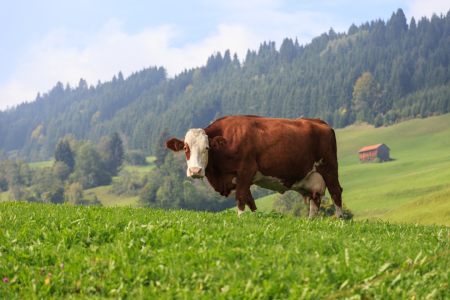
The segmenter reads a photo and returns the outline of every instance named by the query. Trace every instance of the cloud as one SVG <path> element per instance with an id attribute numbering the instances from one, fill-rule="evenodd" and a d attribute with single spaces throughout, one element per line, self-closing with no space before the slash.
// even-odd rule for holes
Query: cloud
<path id="1" fill-rule="evenodd" d="M 88 84 L 96 84 L 97 80 L 106 81 L 110 79 L 121 70 L 125 77 L 133 72 L 149 66 L 164 66 L 172 77 L 184 70 L 204 65 L 211 54 L 218 51 L 223 52 L 227 49 L 237 52 L 243 57 L 248 47 L 256 48 L 259 41 L 251 31 L 239 25 L 233 24 L 219 24 L 215 35 L 204 38 L 201 42 L 193 44 L 186 44 L 182 47 L 171 47 L 170 43 L 180 33 L 174 25 L 166 25 L 151 29 L 145 29 L 138 33 L 133 35 L 126 34 L 122 29 L 122 24 L 116 20 L 110 20 L 100 32 L 88 36 L 63 29 L 51 33 L 38 43 L 31 46 L 27 54 L 19 63 L 10 80 L 0 87 L 1 102 L 0 109 L 20 103 L 26 100 L 30 101 L 34 100 L 38 91 L 45 92 L 52 88 L 58 81 L 69 83 L 72 87 L 76 86 L 81 78 L 87 79 Z"/>
<path id="2" fill-rule="evenodd" d="M 211 54 L 218 51 L 222 53 L 229 48 L 232 54 L 236 52 L 242 61 L 248 49 L 257 50 L 261 42 L 272 40 L 279 47 L 284 37 L 297 38 L 301 44 L 310 42 L 312 38 L 326 31 L 333 25 L 339 24 L 338 20 L 326 14 L 304 11 L 288 13 L 275 10 L 276 2 L 266 1 L 265 6 L 259 6 L 258 10 L 252 10 L 244 6 L 228 15 L 227 20 L 221 20 L 209 35 L 195 43 L 187 43 L 181 46 L 173 46 L 174 42 L 184 34 L 182 28 L 173 24 L 168 24 L 153 28 L 145 28 L 134 34 L 126 33 L 122 22 L 116 19 L 111 19 L 97 32 L 84 33 L 62 28 L 49 33 L 45 38 L 30 46 L 27 54 L 21 59 L 9 80 L 0 87 L 0 109 L 15 105 L 26 100 L 33 101 L 38 91 L 42 93 L 51 89 L 58 81 L 76 87 L 81 77 L 94 86 L 99 79 L 103 82 L 111 80 L 114 75 L 121 71 L 125 77 L 148 66 L 162 66 L 166 68 L 170 78 L 184 70 L 204 65 Z M 343 26 L 333 27 L 338 31 L 345 30 Z"/>
<path id="3" fill-rule="evenodd" d="M 441 12 L 444 16 L 449 12 L 450 8 L 450 1 L 434 0 L 415 0 L 408 3 L 409 9 L 407 15 L 411 17 L 413 16 L 417 21 L 426 16 L 429 20 L 433 14 L 440 16 Z"/>

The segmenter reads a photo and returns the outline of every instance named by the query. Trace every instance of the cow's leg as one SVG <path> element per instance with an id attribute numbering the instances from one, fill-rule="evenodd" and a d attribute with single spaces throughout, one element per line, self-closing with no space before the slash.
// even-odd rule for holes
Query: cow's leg
<path id="1" fill-rule="evenodd" d="M 328 189 L 333 200 L 335 207 L 336 213 L 336 217 L 342 219 L 344 218 L 343 214 L 342 203 L 342 199 L 341 197 L 342 193 L 342 189 L 339 184 L 340 183 L 337 183 L 337 187 L 335 186 L 331 187 Z"/>
<path id="2" fill-rule="evenodd" d="M 325 164 L 317 168 L 317 172 L 322 175 L 326 184 L 328 190 L 334 203 L 336 211 L 336 217 L 343 219 L 342 200 L 342 192 L 343 190 L 339 184 L 337 166 L 337 162 L 335 166 L 326 166 Z"/>
<path id="3" fill-rule="evenodd" d="M 238 204 L 238 216 L 239 216 L 244 213 L 245 213 L 245 204 L 241 205 Z M 235 202 L 238 203 L 238 201 Z"/>
<path id="4" fill-rule="evenodd" d="M 254 175 L 256 171 L 253 172 L 248 169 L 237 173 L 236 195 L 235 198 L 239 210 L 238 214 L 241 215 L 245 210 L 245 204 L 249 207 L 252 212 L 258 209 L 257 208 L 253 196 L 251 195 L 250 188 Z"/>

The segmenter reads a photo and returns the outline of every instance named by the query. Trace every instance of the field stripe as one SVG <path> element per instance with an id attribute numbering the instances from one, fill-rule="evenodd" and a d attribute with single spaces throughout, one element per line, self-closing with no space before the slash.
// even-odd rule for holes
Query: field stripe
<path id="1" fill-rule="evenodd" d="M 402 272 L 423 264 L 441 257 L 450 253 L 450 250 L 448 250 L 434 256 L 428 258 L 423 261 L 413 264 L 410 265 L 401 269 L 399 269 L 387 274 L 376 278 L 372 280 L 365 283 L 361 284 L 340 292 L 332 295 L 326 298 L 321 299 L 324 300 L 330 300 L 338 298 L 357 290 L 362 288 L 371 284 L 382 280 L 398 274 Z"/>

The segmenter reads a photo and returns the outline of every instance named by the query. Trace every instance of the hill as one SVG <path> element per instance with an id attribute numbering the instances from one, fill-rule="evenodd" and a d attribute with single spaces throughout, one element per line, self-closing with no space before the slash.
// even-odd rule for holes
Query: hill
<path id="1" fill-rule="evenodd" d="M 450 113 L 450 14 L 408 21 L 400 8 L 388 21 L 378 20 L 350 27 L 347 33 L 337 33 L 332 29 L 315 38 L 308 45 L 301 45 L 287 37 L 278 49 L 274 42 L 263 42 L 258 50 L 249 50 L 243 62 L 228 51 L 210 56 L 204 66 L 182 72 L 173 78 L 167 78 L 165 68 L 149 67 L 124 78 L 120 71 L 111 81 L 90 86 L 82 78 L 76 88 L 57 83 L 54 89 L 36 97 L 36 101 L 22 104 L 10 110 L 0 112 L 0 152 L 0 159 L 17 153 L 31 161 L 43 161 L 52 156 L 54 148 L 59 139 L 70 133 L 78 139 L 89 139 L 95 144 L 103 137 L 117 131 L 125 136 L 130 149 L 141 149 L 150 154 L 162 128 L 167 127 L 174 136 L 182 137 L 189 128 L 204 128 L 213 120 L 225 115 L 248 114 L 282 118 L 320 117 L 337 129 L 358 121 L 378 125 L 390 125 L 399 120 Z"/>
<path id="2" fill-rule="evenodd" d="M 0 294 L 6 299 L 55 298 L 77 298 L 184 299 L 227 299 L 231 298 L 286 299 L 317 299 L 347 297 L 354 299 L 404 299 L 414 297 L 418 299 L 442 299 L 447 297 L 450 265 L 449 229 L 444 227 L 396 224 L 385 222 L 359 222 L 323 219 L 310 220 L 263 213 L 248 214 L 238 217 L 235 211 L 227 211 L 215 214 L 191 211 L 120 207 L 87 207 L 30 203 L 7 202 L 0 204 L 0 272 L 4 280 L 0 284 Z"/>
<path id="3" fill-rule="evenodd" d="M 450 113 L 442 116 L 424 119 L 418 119 L 405 122 L 388 127 L 376 128 L 367 125 L 351 126 L 336 131 L 338 150 L 339 172 L 341 185 L 344 189 L 343 200 L 348 207 L 355 213 L 355 218 L 379 218 L 407 222 L 449 224 L 447 215 L 450 202 L 447 191 L 450 186 L 450 142 Z M 384 142 L 391 150 L 390 155 L 393 160 L 391 162 L 359 164 L 358 150 L 365 146 L 371 145 Z M 257 201 L 257 206 L 270 207 L 273 197 L 268 197 Z M 408 213 L 414 206 L 414 203 L 420 203 L 420 207 Z M 434 201 L 439 202 L 438 206 Z"/>
<path id="4" fill-rule="evenodd" d="M 421 197 L 417 200 L 405 204 L 397 207 L 391 210 L 383 216 L 383 219 L 395 222 L 431 224 L 440 224 L 450 226 L 450 189 L 447 189 L 429 194 Z"/>

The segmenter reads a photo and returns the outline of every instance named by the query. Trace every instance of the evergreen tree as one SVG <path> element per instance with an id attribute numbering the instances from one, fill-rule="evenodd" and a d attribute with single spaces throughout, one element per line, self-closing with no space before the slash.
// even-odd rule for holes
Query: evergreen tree
<path id="1" fill-rule="evenodd" d="M 154 152 L 154 156 L 155 154 L 156 158 L 154 162 L 157 167 L 160 167 L 163 163 L 164 165 L 165 158 L 167 154 L 169 151 L 165 146 L 165 142 L 171 138 L 171 135 L 166 126 L 161 132 L 155 145 Z"/>
<path id="2" fill-rule="evenodd" d="M 109 165 L 108 168 L 111 174 L 111 175 L 116 176 L 118 172 L 118 170 L 121 166 L 123 162 L 124 158 L 124 151 L 123 144 L 122 140 L 117 132 L 114 132 L 110 140 L 110 156 L 108 160 Z"/>
<path id="3" fill-rule="evenodd" d="M 66 164 L 69 168 L 70 173 L 74 172 L 75 163 L 74 154 L 71 149 L 69 142 L 66 140 L 60 139 L 60 140 L 56 146 L 54 152 L 54 154 L 55 166 L 58 162 L 62 162 Z"/>
<path id="4" fill-rule="evenodd" d="M 285 62 L 290 63 L 292 62 L 296 55 L 297 51 L 296 47 L 295 47 L 293 42 L 292 39 L 285 38 L 283 42 L 280 49 L 280 59 Z"/>

